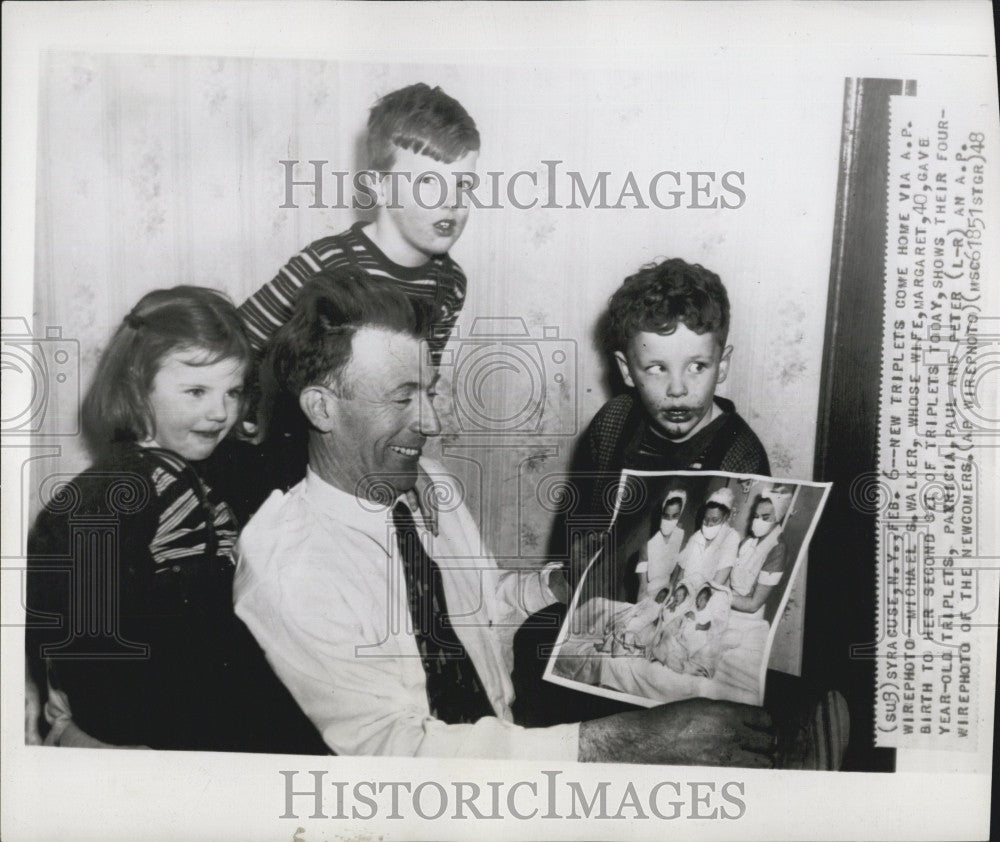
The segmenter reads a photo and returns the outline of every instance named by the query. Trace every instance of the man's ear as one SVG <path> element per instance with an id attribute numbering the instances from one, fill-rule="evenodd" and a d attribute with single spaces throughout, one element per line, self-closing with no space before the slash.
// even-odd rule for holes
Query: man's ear
<path id="1" fill-rule="evenodd" d="M 719 365 L 719 375 L 717 379 L 717 383 L 721 383 L 725 381 L 728 374 L 733 349 L 733 345 L 728 345 L 723 350 Z"/>
<path id="2" fill-rule="evenodd" d="M 299 404 L 302 411 L 312 426 L 322 432 L 329 432 L 333 427 L 335 414 L 337 410 L 335 403 L 336 397 L 326 388 L 318 386 L 307 386 L 299 395 Z"/>
<path id="3" fill-rule="evenodd" d="M 614 356 L 624 381 L 630 387 L 635 388 L 635 383 L 632 376 L 626 355 L 621 351 L 615 351 Z"/>

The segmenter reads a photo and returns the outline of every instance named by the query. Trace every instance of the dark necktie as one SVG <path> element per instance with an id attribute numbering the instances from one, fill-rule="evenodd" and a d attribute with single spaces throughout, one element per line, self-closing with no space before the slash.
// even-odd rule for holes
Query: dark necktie
<path id="1" fill-rule="evenodd" d="M 410 509 L 400 501 L 392 512 L 407 585 L 408 601 L 416 639 L 427 679 L 426 684 L 429 706 L 434 717 L 449 724 L 476 722 L 480 717 L 496 715 L 472 662 L 455 632 L 448 615 L 440 569 L 423 548 Z"/>

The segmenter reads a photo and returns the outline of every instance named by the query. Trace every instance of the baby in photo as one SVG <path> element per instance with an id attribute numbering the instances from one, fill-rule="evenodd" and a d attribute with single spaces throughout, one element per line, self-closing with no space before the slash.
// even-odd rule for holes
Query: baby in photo
<path id="1" fill-rule="evenodd" d="M 665 610 L 656 635 L 647 653 L 648 660 L 660 662 L 676 672 L 712 677 L 720 650 L 717 643 L 727 624 L 726 620 L 729 612 L 729 598 L 726 592 L 706 584 L 698 592 L 693 606 L 678 603 L 669 619 Z M 685 585 L 678 585 L 678 592 Z"/>
<path id="2" fill-rule="evenodd" d="M 614 657 L 634 655 L 642 655 L 655 636 L 664 607 L 672 598 L 670 588 L 662 588 L 654 595 L 646 597 L 611 619 L 606 626 L 604 639 L 594 646 L 596 651 L 609 653 Z"/>

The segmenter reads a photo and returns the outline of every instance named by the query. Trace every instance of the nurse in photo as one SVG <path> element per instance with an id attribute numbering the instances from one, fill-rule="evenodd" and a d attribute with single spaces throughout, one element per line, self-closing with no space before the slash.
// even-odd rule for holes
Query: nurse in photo
<path id="1" fill-rule="evenodd" d="M 751 510 L 747 535 L 741 543 L 735 564 L 728 570 L 720 570 L 716 581 L 728 585 L 732 593 L 731 609 L 751 614 L 755 618 L 763 618 L 766 603 L 774 587 L 779 584 L 784 573 L 787 560 L 787 548 L 782 536 L 782 522 L 789 508 L 791 493 L 787 486 L 776 485 L 756 499 Z"/>
<path id="2" fill-rule="evenodd" d="M 662 506 L 659 527 L 640 552 L 636 570 L 638 581 L 638 600 L 654 592 L 659 588 L 667 584 L 676 565 L 686 535 L 678 523 L 686 503 L 687 493 L 684 489 L 671 489 L 666 495 Z"/>
<path id="3" fill-rule="evenodd" d="M 721 571 L 734 566 L 739 548 L 739 535 L 729 523 L 734 504 L 734 493 L 730 488 L 724 486 L 712 492 L 699 512 L 698 531 L 693 534 L 681 552 L 671 577 L 671 581 L 685 580 L 696 585 L 712 580 Z"/>

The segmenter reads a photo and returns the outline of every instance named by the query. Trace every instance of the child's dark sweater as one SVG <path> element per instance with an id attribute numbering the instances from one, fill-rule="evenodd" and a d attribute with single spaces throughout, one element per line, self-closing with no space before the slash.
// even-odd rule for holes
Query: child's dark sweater
<path id="1" fill-rule="evenodd" d="M 91 736 L 108 743 L 170 749 L 323 752 L 322 741 L 271 671 L 248 630 L 234 614 L 232 605 L 233 549 L 238 527 L 231 508 L 214 494 L 201 476 L 210 465 L 194 466 L 171 451 L 122 444 L 108 458 L 66 483 L 38 518 L 29 537 L 28 605 L 31 612 L 27 633 L 28 655 L 36 664 L 46 657 L 49 682 L 67 693 L 75 724 Z"/>
<path id="2" fill-rule="evenodd" d="M 689 439 L 676 443 L 658 434 L 650 424 L 640 403 L 629 393 L 614 397 L 599 410 L 579 443 L 570 474 L 578 485 L 580 503 L 584 514 L 609 520 L 613 510 L 614 495 L 608 496 L 608 484 L 616 488 L 622 468 L 650 471 L 697 470 L 769 475 L 770 468 L 764 447 L 747 423 L 738 415 L 732 402 L 719 396 L 714 399 L 722 414 Z"/>

